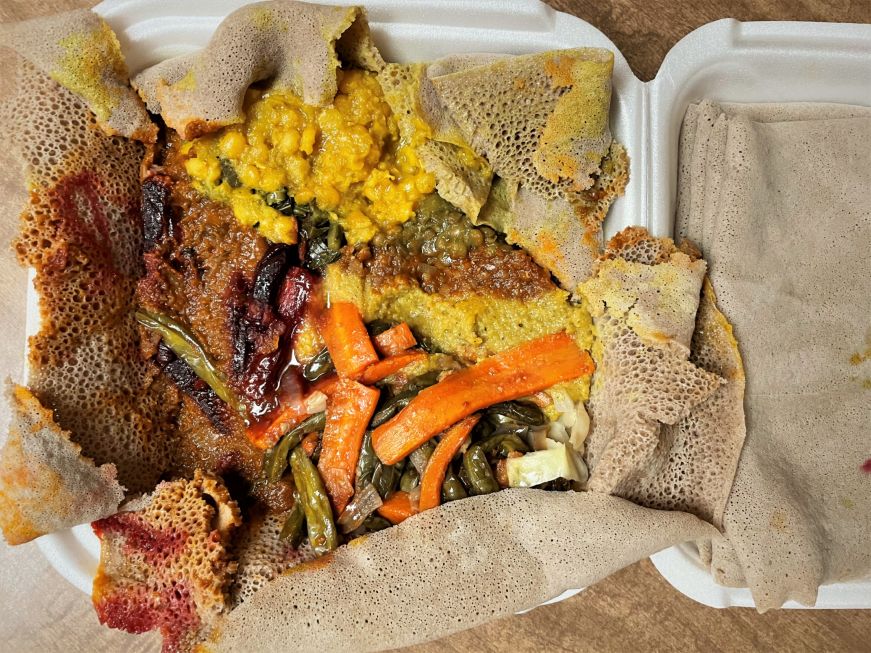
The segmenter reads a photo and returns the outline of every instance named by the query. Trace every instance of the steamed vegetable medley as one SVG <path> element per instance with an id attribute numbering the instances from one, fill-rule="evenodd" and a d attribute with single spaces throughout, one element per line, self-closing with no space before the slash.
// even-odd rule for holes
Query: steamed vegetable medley
<path id="1" fill-rule="evenodd" d="M 586 469 L 576 446 L 586 437 L 586 413 L 581 403 L 577 408 L 564 392 L 542 392 L 562 381 L 592 373 L 590 357 L 563 333 L 536 339 L 458 371 L 434 369 L 417 375 L 413 374 L 436 356 L 421 349 L 407 324 L 363 323 L 357 308 L 351 303 L 336 303 L 323 310 L 317 325 L 327 347 L 301 369 L 310 390 L 297 402 L 283 406 L 256 436 L 258 441 L 273 443 L 264 456 L 264 475 L 269 482 L 278 482 L 286 475 L 292 476 L 296 500 L 281 535 L 299 543 L 306 533 L 312 549 L 320 554 L 338 546 L 339 532 L 350 537 L 397 524 L 417 512 L 472 495 L 486 494 L 508 487 L 540 487 L 566 490 L 586 480 Z M 560 414 L 562 421 L 551 422 L 545 413 Z"/>
<path id="2" fill-rule="evenodd" d="M 309 107 L 287 92 L 248 92 L 247 121 L 186 142 L 171 133 L 156 173 L 146 180 L 146 278 L 140 283 L 138 320 L 157 340 L 154 360 L 185 397 L 178 422 L 189 435 L 181 467 L 205 467 L 240 478 L 249 496 L 284 521 L 280 537 L 296 548 L 306 543 L 319 556 L 351 538 L 387 527 L 440 504 L 513 487 L 559 490 L 580 489 L 588 476 L 581 455 L 589 424 L 584 405 L 593 368 L 591 319 L 529 256 L 490 226 L 472 223 L 464 213 L 434 193 L 434 181 L 414 155 L 417 134 L 402 139 L 374 75 L 351 70 L 339 75 L 339 94 L 328 108 Z"/>

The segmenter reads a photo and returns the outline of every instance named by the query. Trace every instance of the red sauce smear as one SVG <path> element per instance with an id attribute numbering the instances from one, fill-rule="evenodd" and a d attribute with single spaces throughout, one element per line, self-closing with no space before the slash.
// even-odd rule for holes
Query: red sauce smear
<path id="1" fill-rule="evenodd" d="M 126 554 L 142 554 L 149 565 L 157 566 L 180 554 L 186 542 L 188 534 L 182 531 L 162 530 L 149 525 L 139 514 L 128 512 L 121 512 L 93 523 L 92 527 L 96 535 L 102 539 L 104 535 L 116 535 L 124 538 L 124 550 Z"/>
<path id="2" fill-rule="evenodd" d="M 113 628 L 136 634 L 159 629 L 163 638 L 162 653 L 179 653 L 189 648 L 191 635 L 197 632 L 201 623 L 194 601 L 186 583 L 179 581 L 173 586 L 163 588 L 156 595 L 144 585 L 124 587 L 101 597 L 95 606 L 100 623 Z"/>
<path id="3" fill-rule="evenodd" d="M 97 537 L 119 537 L 123 542 L 123 550 L 126 555 L 141 555 L 154 573 L 153 577 L 167 586 L 154 588 L 144 583 L 127 584 L 130 580 L 122 578 L 119 585 L 110 585 L 103 591 L 95 590 L 95 606 L 100 622 L 114 628 L 133 633 L 140 633 L 159 629 L 163 637 L 162 653 L 175 653 L 188 650 L 191 637 L 200 627 L 201 621 L 187 582 L 180 579 L 170 579 L 166 573 L 170 561 L 180 555 L 188 538 L 187 532 L 154 528 L 137 513 L 124 512 L 93 522 L 92 527 Z"/>
<path id="4" fill-rule="evenodd" d="M 861 469 L 863 472 L 871 474 L 871 458 L 870 458 L 864 462 L 861 467 Z"/>

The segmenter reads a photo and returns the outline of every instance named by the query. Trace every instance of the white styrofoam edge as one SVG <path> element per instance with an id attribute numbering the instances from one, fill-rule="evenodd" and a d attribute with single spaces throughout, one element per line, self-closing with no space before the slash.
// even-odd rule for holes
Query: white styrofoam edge
<path id="1" fill-rule="evenodd" d="M 728 587 L 716 583 L 706 567 L 702 565 L 690 544 L 685 544 L 671 547 L 651 556 L 651 561 L 667 582 L 684 595 L 701 604 L 716 608 L 738 607 L 755 608 L 755 603 L 751 592 L 748 588 Z M 805 606 L 794 601 L 788 601 L 781 607 L 789 609 L 868 609 L 871 596 L 871 581 L 857 581 L 848 583 L 837 583 L 824 585 L 819 588 L 816 605 L 812 606 Z"/>
<path id="2" fill-rule="evenodd" d="M 75 587 L 87 595 L 91 596 L 93 580 L 97 572 L 100 553 L 100 543 L 90 524 L 81 524 L 68 530 L 43 536 L 36 540 L 37 547 L 58 573 Z"/>

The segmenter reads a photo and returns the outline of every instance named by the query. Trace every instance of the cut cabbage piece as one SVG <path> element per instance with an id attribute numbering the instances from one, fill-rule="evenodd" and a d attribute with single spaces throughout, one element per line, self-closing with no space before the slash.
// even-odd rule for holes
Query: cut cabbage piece
<path id="1" fill-rule="evenodd" d="M 572 451 L 562 443 L 555 443 L 554 447 L 543 450 L 528 453 L 520 457 L 506 459 L 506 469 L 510 487 L 530 487 L 560 478 L 564 478 L 580 483 L 585 482 L 588 476 L 587 468 L 579 457 L 573 455 Z"/>

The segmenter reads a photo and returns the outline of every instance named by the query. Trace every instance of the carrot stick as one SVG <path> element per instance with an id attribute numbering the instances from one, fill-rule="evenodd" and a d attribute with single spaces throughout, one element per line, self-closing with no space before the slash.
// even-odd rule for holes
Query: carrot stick
<path id="1" fill-rule="evenodd" d="M 588 353 L 581 349 L 569 335 L 562 332 L 526 342 L 450 375 L 438 383 L 423 390 L 396 416 L 373 431 L 372 442 L 376 454 L 384 464 L 395 464 L 437 433 L 477 411 L 499 402 L 516 399 L 548 388 L 560 382 L 591 374 L 595 366 Z"/>
<path id="2" fill-rule="evenodd" d="M 340 379 L 334 392 L 329 400 L 324 431 L 321 442 L 322 446 L 318 466 L 336 515 L 341 514 L 354 492 L 353 484 L 364 434 L 375 410 L 379 396 L 379 390 L 362 385 L 349 379 Z"/>
<path id="3" fill-rule="evenodd" d="M 329 397 L 334 393 L 338 385 L 339 378 L 336 374 L 331 374 L 318 379 L 311 387 L 311 391 L 318 391 L 322 392 Z"/>
<path id="4" fill-rule="evenodd" d="M 385 357 L 394 356 L 416 345 L 416 340 L 407 323 L 404 322 L 390 328 L 374 337 L 374 345 L 379 354 Z"/>
<path id="5" fill-rule="evenodd" d="M 422 511 L 436 507 L 440 504 L 442 487 L 448 466 L 467 438 L 472 429 L 479 420 L 481 415 L 472 415 L 459 422 L 445 432 L 429 459 L 420 482 L 421 493 L 419 503 L 419 510 Z"/>
<path id="6" fill-rule="evenodd" d="M 387 498 L 377 510 L 377 513 L 395 525 L 400 523 L 412 515 L 418 512 L 411 501 L 408 493 L 404 491 L 399 490 Z"/>
<path id="7" fill-rule="evenodd" d="M 427 358 L 427 353 L 420 351 L 414 351 L 399 354 L 382 360 L 375 363 L 366 368 L 360 377 L 360 382 L 366 384 L 371 385 L 397 372 L 408 365 L 414 362 L 423 360 Z"/>
<path id="8" fill-rule="evenodd" d="M 303 438 L 300 443 L 305 453 L 310 459 L 316 449 L 320 439 L 320 435 L 317 433 L 310 433 Z"/>
<path id="9" fill-rule="evenodd" d="M 297 398 L 284 405 L 280 406 L 274 417 L 268 423 L 251 425 L 246 431 L 246 436 L 253 445 L 262 450 L 267 450 L 292 429 L 309 416 L 307 409 L 303 400 Z"/>
<path id="10" fill-rule="evenodd" d="M 357 307 L 353 304 L 345 302 L 338 302 L 331 305 L 323 314 L 320 321 L 320 333 L 324 339 L 339 376 L 357 379 L 366 367 L 378 361 L 378 358 Z"/>

